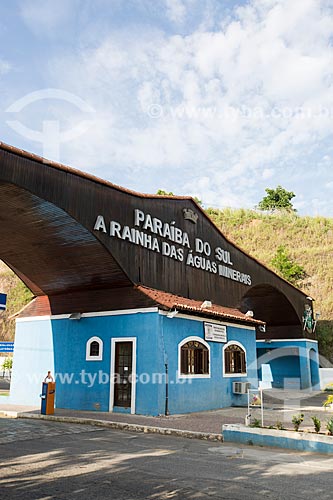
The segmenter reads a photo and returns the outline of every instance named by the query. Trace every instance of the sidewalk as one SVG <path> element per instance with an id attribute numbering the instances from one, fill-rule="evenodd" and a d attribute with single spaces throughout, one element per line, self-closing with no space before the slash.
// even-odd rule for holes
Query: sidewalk
<path id="1" fill-rule="evenodd" d="M 117 413 L 69 410 L 56 408 L 53 416 L 40 416 L 40 408 L 11 405 L 0 404 L 0 415 L 15 418 L 39 418 L 67 422 L 73 422 L 96 425 L 141 432 L 159 432 L 165 434 L 174 434 L 189 437 L 198 437 L 204 439 L 221 439 L 222 424 L 229 424 L 244 423 L 248 408 L 240 407 L 233 407 L 194 413 L 155 417 Z M 312 416 L 317 416 L 323 423 L 333 417 L 333 411 L 324 409 L 321 404 L 327 397 L 326 393 L 314 393 L 271 391 L 264 398 L 264 425 L 269 426 L 281 422 L 286 429 L 292 429 L 292 416 L 299 413 L 304 413 L 304 421 L 301 429 L 313 429 Z M 252 418 L 261 419 L 260 408 L 251 408 Z"/>

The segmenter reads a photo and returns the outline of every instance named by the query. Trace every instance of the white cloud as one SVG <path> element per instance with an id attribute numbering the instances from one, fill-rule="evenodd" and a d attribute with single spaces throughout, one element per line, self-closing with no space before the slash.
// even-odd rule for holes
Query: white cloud
<path id="1" fill-rule="evenodd" d="M 265 168 L 262 173 L 262 178 L 264 179 L 268 179 L 272 177 L 273 177 L 274 173 L 273 169 L 269 168 Z"/>
<path id="2" fill-rule="evenodd" d="M 273 183 L 279 174 L 278 169 L 288 169 L 306 159 L 309 151 L 315 152 L 326 141 L 331 141 L 333 122 L 332 36 L 333 32 L 332 13 L 322 0 L 254 0 L 235 11 L 233 17 L 226 19 L 220 18 L 220 28 L 206 32 L 203 27 L 187 35 L 167 35 L 153 29 L 146 33 L 119 31 L 111 33 L 98 46 L 50 62 L 50 72 L 57 85 L 75 93 L 92 104 L 97 111 L 92 129 L 79 141 L 74 141 L 63 150 L 67 161 L 83 168 L 96 168 L 101 175 L 143 191 L 155 191 L 162 183 L 174 192 L 198 194 L 208 205 L 245 204 L 252 206 L 258 183 L 262 188 L 267 178 Z M 169 19 L 179 23 L 188 15 L 184 2 L 168 0 L 167 4 Z M 35 22 L 36 10 L 26 15 L 27 22 Z M 46 24 L 59 22 L 46 17 Z M 326 115 L 320 111 L 324 108 L 329 111 Z"/>
<path id="3" fill-rule="evenodd" d="M 166 11 L 168 18 L 172 21 L 176 23 L 182 23 L 184 20 L 186 13 L 186 8 L 182 0 L 165 0 L 166 6 Z"/>
<path id="4" fill-rule="evenodd" d="M 34 34 L 39 35 L 53 35 L 56 28 L 61 28 L 63 24 L 68 18 L 69 14 L 73 13 L 76 8 L 76 0 L 66 1 L 68 0 L 58 0 L 55 2 L 52 0 L 24 0 L 21 5 L 20 13 L 25 23 Z M 60 34 L 58 30 L 56 34 Z"/>
<path id="5" fill-rule="evenodd" d="M 10 63 L 9 62 L 5 60 L 0 58 L 0 76 L 3 75 L 7 74 L 10 71 L 11 67 Z"/>

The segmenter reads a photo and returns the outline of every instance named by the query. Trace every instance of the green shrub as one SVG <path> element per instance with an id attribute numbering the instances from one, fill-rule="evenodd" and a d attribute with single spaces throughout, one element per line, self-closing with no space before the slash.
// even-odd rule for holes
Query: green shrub
<path id="1" fill-rule="evenodd" d="M 250 426 L 252 427 L 259 428 L 261 427 L 261 421 L 259 419 L 255 418 L 254 418 Z"/>
<path id="2" fill-rule="evenodd" d="M 304 419 L 304 414 L 297 414 L 299 415 L 294 415 L 292 419 L 292 422 L 294 426 L 295 431 L 298 432 L 300 426 Z"/>
<path id="3" fill-rule="evenodd" d="M 2 366 L 3 370 L 12 370 L 13 362 L 13 358 L 8 358 L 3 362 Z"/>
<path id="4" fill-rule="evenodd" d="M 297 282 L 305 277 L 305 272 L 302 266 L 292 260 L 288 255 L 286 249 L 283 245 L 280 245 L 277 250 L 275 257 L 272 259 L 271 263 L 275 268 L 280 275 L 291 283 L 295 284 Z"/>
<path id="5" fill-rule="evenodd" d="M 332 404 L 333 404 L 333 394 L 329 394 L 331 395 L 328 395 L 326 399 L 323 403 L 323 406 L 326 408 Z"/>
<path id="6" fill-rule="evenodd" d="M 321 427 L 321 423 L 320 418 L 319 420 L 316 416 L 312 416 L 311 418 L 313 422 L 316 434 L 317 433 L 319 433 Z"/>
<path id="7" fill-rule="evenodd" d="M 328 431 L 329 435 L 333 435 L 333 417 L 327 422 L 326 427 Z"/>

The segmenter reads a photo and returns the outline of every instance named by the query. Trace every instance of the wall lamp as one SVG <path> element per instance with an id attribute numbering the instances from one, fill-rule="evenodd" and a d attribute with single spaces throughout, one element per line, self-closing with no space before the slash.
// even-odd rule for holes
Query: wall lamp
<path id="1" fill-rule="evenodd" d="M 80 313 L 74 313 L 70 314 L 70 315 L 68 319 L 71 320 L 80 320 L 82 316 L 82 314 Z"/>
<path id="2" fill-rule="evenodd" d="M 206 308 L 211 308 L 212 306 L 212 302 L 209 300 L 205 300 L 201 305 L 200 307 L 201 309 Z"/>
<path id="3" fill-rule="evenodd" d="M 174 310 L 170 310 L 167 314 L 167 317 L 170 318 L 174 318 L 178 313 L 178 312 L 175 308 Z"/>

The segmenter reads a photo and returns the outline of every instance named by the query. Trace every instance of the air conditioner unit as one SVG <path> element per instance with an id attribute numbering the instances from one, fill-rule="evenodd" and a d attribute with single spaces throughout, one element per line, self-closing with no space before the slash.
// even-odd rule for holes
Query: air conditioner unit
<path id="1" fill-rule="evenodd" d="M 247 394 L 248 391 L 251 387 L 251 383 L 247 382 L 233 382 L 233 393 L 236 394 Z"/>

